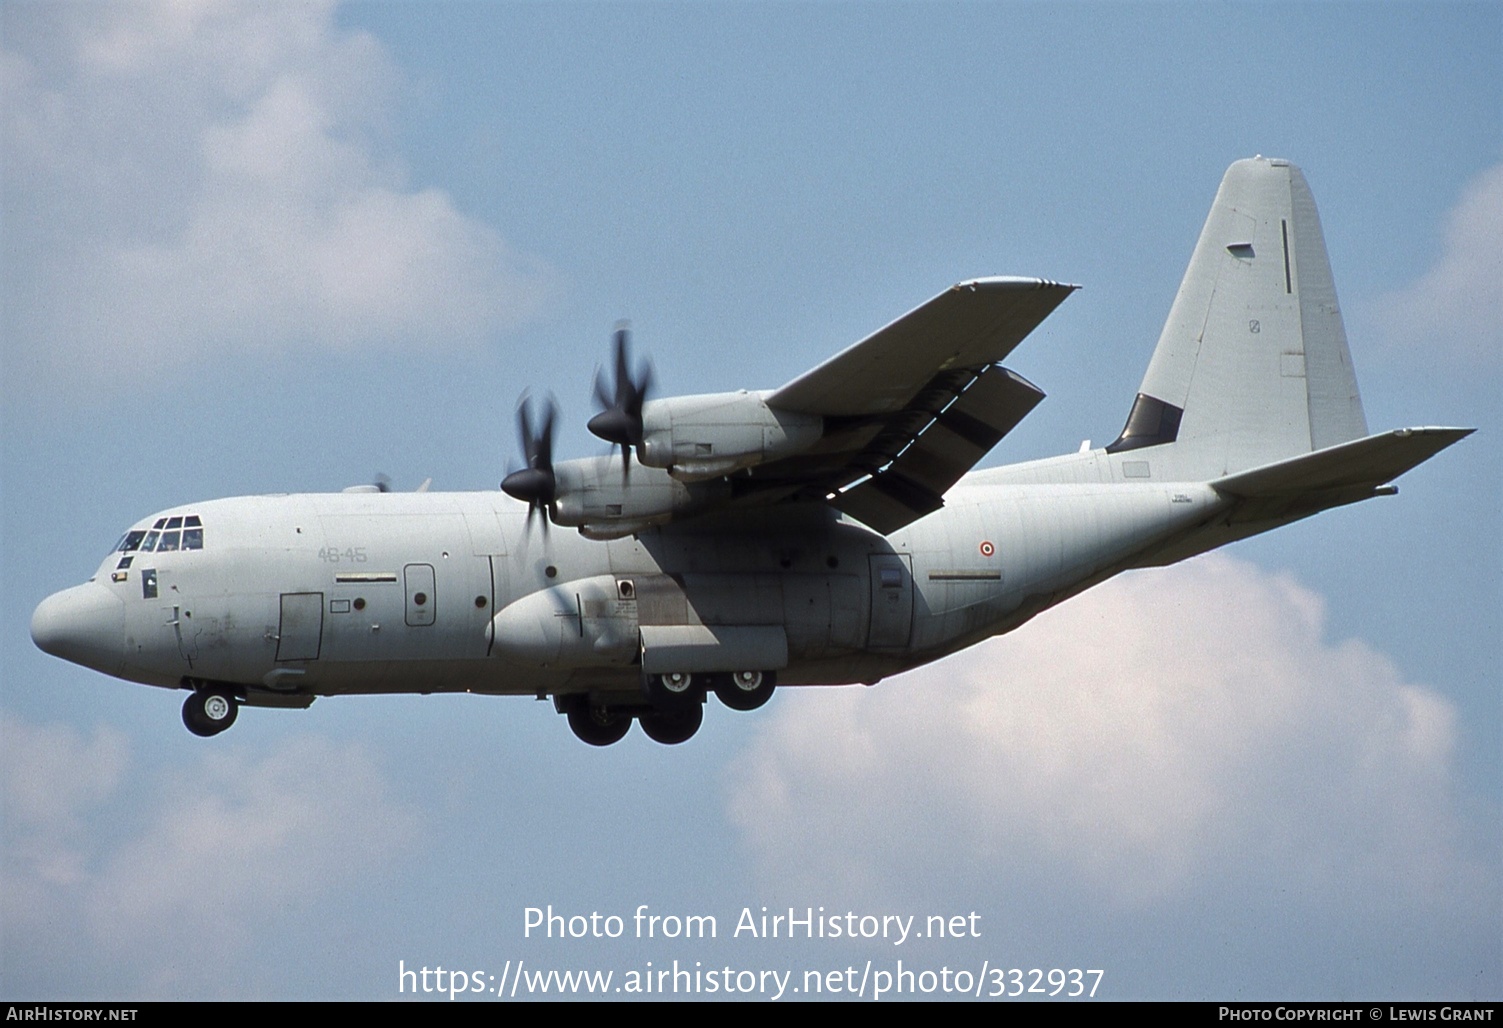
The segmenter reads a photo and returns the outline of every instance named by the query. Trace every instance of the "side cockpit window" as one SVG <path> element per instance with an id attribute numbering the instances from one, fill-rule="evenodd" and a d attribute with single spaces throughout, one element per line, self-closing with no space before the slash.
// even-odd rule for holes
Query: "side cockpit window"
<path id="1" fill-rule="evenodd" d="M 133 530 L 125 534 L 117 545 L 116 551 L 128 554 L 139 552 L 169 552 L 181 550 L 200 550 L 204 548 L 204 533 L 200 517 L 195 515 L 158 518 L 150 530 Z"/>

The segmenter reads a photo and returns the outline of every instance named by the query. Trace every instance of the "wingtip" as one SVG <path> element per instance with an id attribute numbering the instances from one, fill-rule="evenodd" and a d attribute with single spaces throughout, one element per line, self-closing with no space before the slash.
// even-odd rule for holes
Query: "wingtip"
<path id="1" fill-rule="evenodd" d="M 1391 434 L 1402 438 L 1414 435 L 1435 435 L 1447 437 L 1453 442 L 1458 441 L 1469 436 L 1478 430 L 1474 427 L 1432 426 L 1419 426 L 1392 430 Z"/>
<path id="2" fill-rule="evenodd" d="M 958 282 L 953 289 L 975 291 L 979 289 L 998 290 L 1024 290 L 1047 289 L 1073 291 L 1081 288 L 1079 284 L 1063 283 L 1035 277 L 1013 276 L 987 276 Z"/>

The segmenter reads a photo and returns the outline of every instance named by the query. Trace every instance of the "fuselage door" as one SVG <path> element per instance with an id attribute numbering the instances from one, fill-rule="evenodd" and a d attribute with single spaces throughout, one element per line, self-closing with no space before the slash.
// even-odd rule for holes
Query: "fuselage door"
<path id="1" fill-rule="evenodd" d="M 867 645 L 869 649 L 903 649 L 909 645 L 913 619 L 913 587 L 910 556 L 905 554 L 870 555 L 870 624 Z"/>
<path id="2" fill-rule="evenodd" d="M 407 625 L 417 627 L 434 625 L 436 609 L 435 572 L 431 564 L 408 564 L 404 568 L 405 598 L 405 619 Z"/>
<path id="3" fill-rule="evenodd" d="M 323 592 L 281 594 L 279 634 L 276 661 L 309 660 L 317 659 L 320 653 L 323 613 Z"/>

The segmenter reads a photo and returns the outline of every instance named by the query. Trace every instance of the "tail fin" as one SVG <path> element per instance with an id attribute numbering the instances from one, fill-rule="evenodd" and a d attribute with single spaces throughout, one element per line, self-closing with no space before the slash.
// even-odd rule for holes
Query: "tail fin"
<path id="1" fill-rule="evenodd" d="M 1122 434 L 1107 450 L 1113 453 L 1172 442 L 1161 454 L 1177 478 L 1210 480 L 1367 436 L 1366 424 L 1314 199 L 1300 170 L 1288 161 L 1258 157 L 1233 163 L 1225 175 Z"/>

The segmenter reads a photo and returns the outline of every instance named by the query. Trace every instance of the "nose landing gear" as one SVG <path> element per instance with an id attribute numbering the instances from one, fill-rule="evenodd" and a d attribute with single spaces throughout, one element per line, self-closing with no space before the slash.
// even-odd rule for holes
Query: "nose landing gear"
<path id="1" fill-rule="evenodd" d="M 229 728 L 234 722 L 238 713 L 239 702 L 235 696 L 227 690 L 215 688 L 201 688 L 194 691 L 186 698 L 182 711 L 183 722 L 190 732 L 201 737 L 214 736 Z"/>

